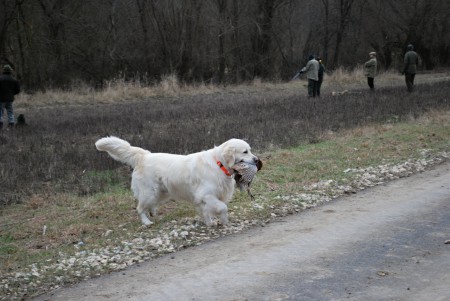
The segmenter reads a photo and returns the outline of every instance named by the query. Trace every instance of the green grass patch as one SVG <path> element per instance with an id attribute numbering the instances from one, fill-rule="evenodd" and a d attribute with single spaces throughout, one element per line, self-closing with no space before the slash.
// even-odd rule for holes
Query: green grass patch
<path id="1" fill-rule="evenodd" d="M 277 193 L 287 194 L 298 192 L 304 186 L 322 180 L 332 179 L 339 181 L 349 176 L 343 172 L 347 169 L 362 168 L 376 165 L 400 163 L 412 158 L 417 158 L 423 156 L 423 152 L 431 151 L 431 153 L 435 153 L 448 150 L 450 146 L 450 125 L 448 116 L 444 114 L 439 117 L 429 115 L 418 120 L 414 120 L 392 124 L 374 125 L 346 131 L 327 140 L 316 144 L 304 145 L 298 147 L 276 151 L 266 155 L 264 168 L 258 175 L 258 180 L 254 184 L 259 186 L 252 188 L 256 191 L 264 190 L 268 192 L 272 191 L 271 196 Z"/>
<path id="2" fill-rule="evenodd" d="M 17 252 L 17 248 L 14 244 L 14 239 L 9 235 L 5 234 L 4 236 L 0 236 L 0 258 L 4 259 L 4 258 L 12 255 L 13 254 Z"/>

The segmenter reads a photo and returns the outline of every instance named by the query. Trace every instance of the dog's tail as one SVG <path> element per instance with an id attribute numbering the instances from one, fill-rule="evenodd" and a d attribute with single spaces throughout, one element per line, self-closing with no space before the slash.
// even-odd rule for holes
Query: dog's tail
<path id="1" fill-rule="evenodd" d="M 129 165 L 133 168 L 136 166 L 138 161 L 146 154 L 150 153 L 150 152 L 141 148 L 132 146 L 126 141 L 116 137 L 112 136 L 99 139 L 95 144 L 96 148 L 100 151 L 105 151 L 114 159 L 121 162 Z"/>

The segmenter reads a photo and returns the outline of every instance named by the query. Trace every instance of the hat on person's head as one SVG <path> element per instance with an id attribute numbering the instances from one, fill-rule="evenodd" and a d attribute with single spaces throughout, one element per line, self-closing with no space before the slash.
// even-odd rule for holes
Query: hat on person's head
<path id="1" fill-rule="evenodd" d="M 12 67 L 8 64 L 7 64 L 3 66 L 3 73 L 11 73 L 13 71 Z"/>
<path id="2" fill-rule="evenodd" d="M 314 55 L 310 54 L 308 58 L 308 60 L 310 60 L 314 59 Z"/>
<path id="3" fill-rule="evenodd" d="M 376 56 L 376 52 L 371 52 L 370 51 L 369 56 Z"/>
<path id="4" fill-rule="evenodd" d="M 413 50 L 414 48 L 415 47 L 411 44 L 408 44 L 407 46 L 407 50 Z"/>

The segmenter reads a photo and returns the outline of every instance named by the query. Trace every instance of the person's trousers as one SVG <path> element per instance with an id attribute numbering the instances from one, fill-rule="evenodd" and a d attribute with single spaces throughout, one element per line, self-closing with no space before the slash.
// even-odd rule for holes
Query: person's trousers
<path id="1" fill-rule="evenodd" d="M 308 79 L 308 96 L 311 97 L 315 97 L 316 95 L 317 89 L 317 85 L 318 81 L 312 79 Z"/>
<path id="2" fill-rule="evenodd" d="M 15 122 L 14 114 L 13 110 L 13 106 L 12 102 L 0 102 L 0 123 L 3 123 L 3 113 L 5 108 L 7 112 L 8 123 L 10 124 L 14 124 Z"/>
<path id="3" fill-rule="evenodd" d="M 407 87 L 408 92 L 412 92 L 414 89 L 414 84 L 415 74 L 405 74 L 405 80 Z"/>
<path id="4" fill-rule="evenodd" d="M 372 77 L 367 77 L 368 86 L 369 86 L 372 91 L 374 88 L 374 78 Z"/>
<path id="5" fill-rule="evenodd" d="M 319 79 L 316 84 L 316 94 L 319 98 L 320 97 L 320 93 L 321 87 L 323 80 L 324 79 L 319 78 Z"/>

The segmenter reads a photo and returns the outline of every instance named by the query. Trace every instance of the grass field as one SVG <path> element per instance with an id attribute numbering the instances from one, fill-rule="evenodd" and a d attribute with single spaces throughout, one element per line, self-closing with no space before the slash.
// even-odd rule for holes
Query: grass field
<path id="1" fill-rule="evenodd" d="M 272 84 L 257 83 L 241 87 L 183 87 L 172 78 L 155 90 L 142 92 L 138 84 L 122 83 L 109 91 L 102 91 L 54 92 L 33 96 L 25 95 L 17 101 L 16 112 L 26 114 L 28 126 L 0 133 L 1 150 L 0 235 L 0 300 L 18 299 L 123 268 L 129 265 L 239 231 L 253 225 L 262 225 L 277 216 L 298 212 L 323 200 L 358 190 L 361 173 L 348 171 L 380 166 L 393 166 L 407 162 L 427 162 L 428 166 L 447 159 L 450 148 L 450 85 L 447 74 L 419 77 L 417 91 L 411 94 L 407 93 L 398 75 L 386 74 L 375 81 L 380 86 L 375 93 L 369 93 L 359 75 L 340 74 L 340 79 L 330 76 L 323 98 L 311 100 L 305 97 L 304 82 Z M 108 134 L 114 134 L 150 150 L 184 154 L 209 148 L 231 137 L 247 138 L 253 149 L 264 160 L 264 168 L 257 176 L 251 189 L 256 198 L 253 203 L 245 192 L 237 192 L 229 206 L 231 226 L 206 229 L 196 218 L 194 208 L 187 203 L 167 203 L 152 228 L 143 228 L 135 212 L 135 203 L 129 189 L 130 169 L 97 152 L 93 144 L 97 139 Z M 350 89 L 356 92 L 333 98 L 330 91 Z M 119 91 L 126 85 L 128 92 Z"/>

